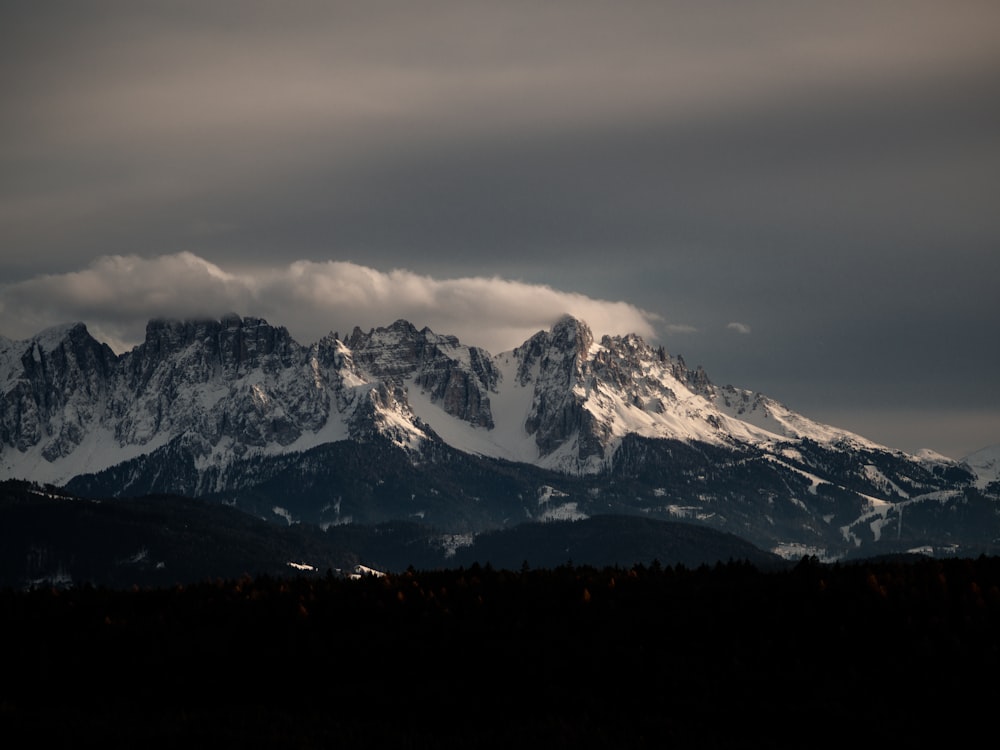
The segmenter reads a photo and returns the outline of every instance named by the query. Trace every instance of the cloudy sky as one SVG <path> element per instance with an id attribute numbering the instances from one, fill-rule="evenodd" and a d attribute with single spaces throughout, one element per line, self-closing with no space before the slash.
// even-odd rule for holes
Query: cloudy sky
<path id="1" fill-rule="evenodd" d="M 330 331 L 385 325 L 400 317 L 496 351 L 516 345 L 566 311 L 584 318 L 599 332 L 637 332 L 707 370 L 711 380 L 760 390 L 811 416 L 907 451 L 928 447 L 957 458 L 1000 439 L 1000 4 L 992 0 L 756 1 L 259 2 L 56 2 L 5 2 L 0 13 L 0 334 L 18 340 L 55 323 L 80 320 L 119 351 L 140 341 L 148 317 L 238 314 L 264 316 L 307 343 Z"/>

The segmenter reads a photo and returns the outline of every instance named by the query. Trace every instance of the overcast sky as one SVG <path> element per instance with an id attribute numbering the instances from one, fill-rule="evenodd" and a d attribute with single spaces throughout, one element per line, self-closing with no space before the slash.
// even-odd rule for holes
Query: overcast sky
<path id="1" fill-rule="evenodd" d="M 706 369 L 711 380 L 760 390 L 809 416 L 910 452 L 927 447 L 957 458 L 1000 440 L 1000 8 L 996 0 L 592 2 L 249 2 L 5 2 L 0 9 L 0 335 L 23 339 L 54 323 L 80 320 L 119 351 L 140 341 L 149 316 L 261 315 L 308 344 L 330 331 L 389 324 L 401 316 L 493 351 L 510 348 L 566 311 L 587 319 L 598 332 L 637 332 Z"/>

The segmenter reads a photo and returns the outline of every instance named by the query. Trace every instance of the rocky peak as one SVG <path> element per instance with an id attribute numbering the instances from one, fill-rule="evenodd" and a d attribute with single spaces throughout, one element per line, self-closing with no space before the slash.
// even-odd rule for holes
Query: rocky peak
<path id="1" fill-rule="evenodd" d="M 271 374 L 294 365 L 304 359 L 304 349 L 293 340 L 285 327 L 273 327 L 262 319 L 228 314 L 220 320 L 208 319 L 179 320 L 154 319 L 147 324 L 145 341 L 127 355 L 125 367 L 133 386 L 145 387 L 161 367 L 176 372 L 178 377 L 187 382 L 206 382 L 220 376 L 228 381 L 261 367 Z"/>
<path id="2" fill-rule="evenodd" d="M 551 332 L 551 345 L 558 349 L 582 358 L 586 358 L 593 342 L 593 333 L 586 323 L 569 315 L 565 315 L 553 325 Z"/>
<path id="3" fill-rule="evenodd" d="M 12 444 L 23 451 L 48 439 L 43 454 L 49 461 L 70 453 L 82 440 L 87 424 L 102 407 L 108 391 L 110 377 L 117 359 L 110 347 L 95 340 L 81 322 L 48 329 L 26 341 L 12 343 L 6 359 L 6 378 L 11 384 L 0 397 L 0 437 L 4 443 Z"/>
<path id="4" fill-rule="evenodd" d="M 345 360 L 352 361 L 352 354 L 347 344 L 339 338 L 337 333 L 331 332 L 310 347 L 310 357 L 316 361 L 318 366 L 329 367 L 339 369 L 344 366 Z"/>
<path id="5" fill-rule="evenodd" d="M 518 379 L 522 387 L 534 380 L 534 393 L 531 407 L 524 425 L 528 434 L 533 435 L 541 455 L 545 456 L 557 450 L 575 438 L 577 442 L 577 456 L 582 462 L 594 456 L 603 457 L 603 444 L 604 432 L 584 406 L 590 373 L 589 353 L 593 342 L 593 334 L 586 324 L 570 316 L 564 316 L 547 332 L 539 332 L 515 352 L 519 358 Z"/>
<path id="6" fill-rule="evenodd" d="M 347 342 L 356 365 L 375 379 L 385 379 L 397 385 L 409 379 L 451 415 L 475 425 L 490 428 L 494 423 L 490 409 L 489 392 L 495 389 L 499 374 L 489 354 L 480 348 L 463 346 L 456 336 L 436 334 L 427 327 L 419 330 L 406 320 L 398 320 L 389 327 L 373 329 L 366 335 L 356 327 Z"/>
<path id="7" fill-rule="evenodd" d="M 520 359 L 517 377 L 521 385 L 525 385 L 532 380 L 532 373 L 537 367 L 540 377 L 544 376 L 549 381 L 561 380 L 567 386 L 585 367 L 590 349 L 593 343 L 593 335 L 589 327 L 583 322 L 566 314 L 557 321 L 549 331 L 539 331 L 514 352 Z"/>
<path id="8" fill-rule="evenodd" d="M 218 341 L 220 360 L 224 369 L 234 371 L 252 369 L 259 366 L 270 372 L 291 366 L 301 359 L 302 348 L 294 341 L 285 327 L 273 327 L 262 318 L 230 316 L 221 320 Z"/>
<path id="9" fill-rule="evenodd" d="M 346 342 L 353 355 L 354 362 L 375 377 L 400 380 L 409 376 L 417 369 L 427 354 L 428 344 L 427 335 L 420 332 L 408 321 L 400 319 L 387 327 L 380 327 L 372 329 L 366 334 L 356 327 Z"/>
<path id="10" fill-rule="evenodd" d="M 48 388 L 55 387 L 70 390 L 80 386 L 89 394 L 96 382 L 105 380 L 109 371 L 114 367 L 116 356 L 110 347 L 95 340 L 82 322 L 69 325 L 51 328 L 26 341 L 14 344 L 15 349 L 20 346 L 20 365 L 23 377 L 37 384 L 46 383 Z"/>
<path id="11" fill-rule="evenodd" d="M 672 365 L 671 370 L 672 375 L 679 381 L 685 385 L 693 392 L 708 398 L 713 398 L 713 385 L 701 365 L 698 365 L 694 370 L 688 368 L 682 356 L 678 355 Z"/>
<path id="12" fill-rule="evenodd" d="M 191 320 L 184 320 L 161 318 L 149 320 L 146 327 L 144 343 L 139 346 L 144 347 L 149 355 L 166 356 L 187 346 L 197 340 L 202 340 L 217 333 L 219 325 L 218 321 L 205 319 Z"/>

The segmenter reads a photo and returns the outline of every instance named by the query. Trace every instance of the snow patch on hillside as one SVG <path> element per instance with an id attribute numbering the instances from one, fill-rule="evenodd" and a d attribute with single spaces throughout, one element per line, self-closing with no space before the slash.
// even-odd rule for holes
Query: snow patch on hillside
<path id="1" fill-rule="evenodd" d="M 976 485 L 980 490 L 993 482 L 1000 481 L 1000 444 L 984 448 L 965 457 L 962 462 L 976 474 Z"/>
<path id="2" fill-rule="evenodd" d="M 539 450 L 533 436 L 527 433 L 524 423 L 531 406 L 533 395 L 532 383 L 522 387 L 516 380 L 517 363 L 514 357 L 501 355 L 494 360 L 500 372 L 500 380 L 497 391 L 489 393 L 490 407 L 494 424 L 492 429 L 477 426 L 451 416 L 411 379 L 406 382 L 408 402 L 414 414 L 431 428 L 446 443 L 468 453 L 520 462 L 535 463 L 539 462 Z"/>
<path id="3" fill-rule="evenodd" d="M 81 443 L 70 454 L 55 461 L 50 461 L 43 456 L 48 441 L 42 441 L 23 452 L 6 445 L 0 455 L 0 477 L 22 478 L 45 484 L 62 485 L 76 475 L 101 471 L 126 461 L 151 453 L 169 443 L 169 435 L 160 435 L 143 445 L 123 444 L 109 428 L 101 426 L 92 429 L 85 434 Z"/>

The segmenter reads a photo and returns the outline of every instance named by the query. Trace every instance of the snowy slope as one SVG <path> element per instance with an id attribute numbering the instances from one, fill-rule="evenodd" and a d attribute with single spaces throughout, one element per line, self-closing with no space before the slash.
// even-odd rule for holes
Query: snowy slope
<path id="1" fill-rule="evenodd" d="M 708 382 L 703 373 L 692 372 L 660 350 L 654 350 L 636 336 L 606 337 L 597 344 L 583 322 L 565 318 L 549 332 L 539 334 L 520 348 L 494 356 L 493 365 L 499 376 L 489 397 L 495 426 L 488 430 L 457 420 L 442 411 L 414 381 L 408 381 L 410 405 L 418 416 L 449 444 L 469 452 L 526 462 L 563 471 L 593 473 L 605 467 L 626 434 L 723 445 L 751 445 L 763 448 L 806 438 L 824 445 L 839 445 L 890 450 L 850 432 L 814 422 L 767 397 L 731 387 L 719 388 Z"/>
<path id="2" fill-rule="evenodd" d="M 977 476 L 976 484 L 980 489 L 985 488 L 989 483 L 1000 481 L 1000 444 L 989 446 L 973 453 L 963 459 L 962 463 L 968 466 Z"/>

